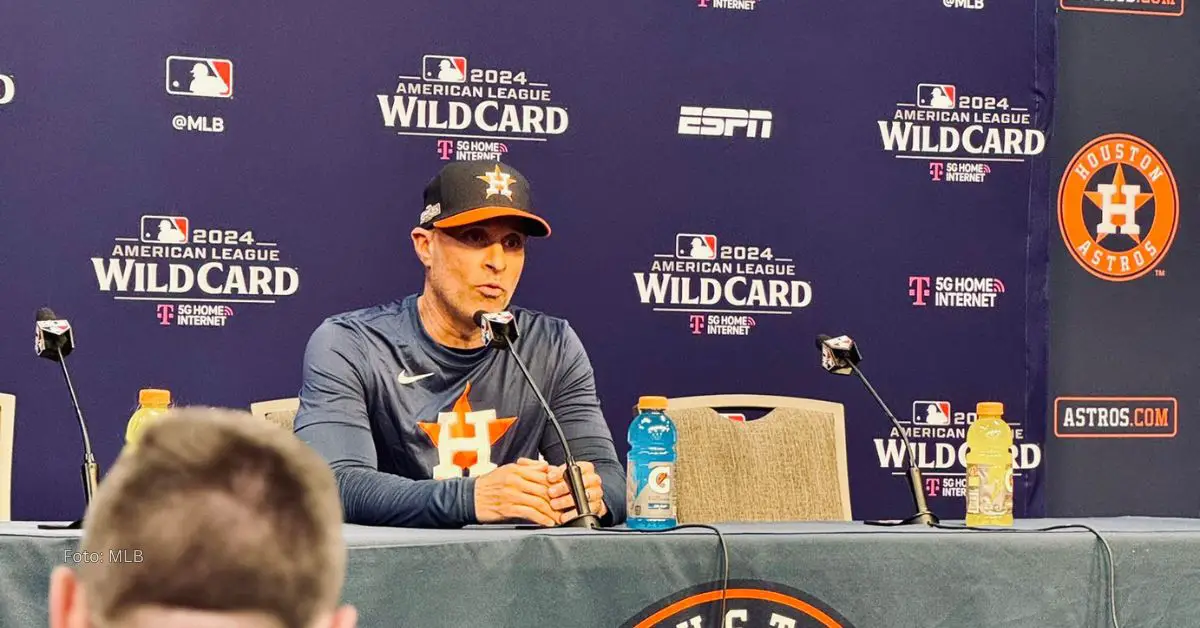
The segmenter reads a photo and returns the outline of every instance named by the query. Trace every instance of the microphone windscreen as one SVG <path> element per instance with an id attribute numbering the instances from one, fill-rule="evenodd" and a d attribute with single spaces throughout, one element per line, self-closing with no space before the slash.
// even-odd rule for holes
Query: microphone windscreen
<path id="1" fill-rule="evenodd" d="M 815 346 L 819 349 L 823 347 L 826 341 L 830 340 L 832 338 L 825 334 L 819 334 L 816 338 Z"/>
<path id="2" fill-rule="evenodd" d="M 474 313 L 473 318 L 475 324 L 481 327 L 485 310 L 479 310 Z"/>
<path id="3" fill-rule="evenodd" d="M 42 321 L 57 320 L 58 318 L 50 308 L 46 307 L 40 307 L 36 313 L 36 321 Z"/>

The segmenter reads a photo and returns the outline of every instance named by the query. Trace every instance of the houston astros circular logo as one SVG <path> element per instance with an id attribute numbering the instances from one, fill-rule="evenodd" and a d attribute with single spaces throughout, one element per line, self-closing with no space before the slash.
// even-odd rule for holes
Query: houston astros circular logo
<path id="1" fill-rule="evenodd" d="M 798 628 L 854 628 L 851 623 L 824 602 L 804 592 L 776 582 L 757 580 L 730 580 L 722 595 L 721 583 L 714 582 L 698 585 L 671 595 L 649 606 L 623 624 L 621 628 L 683 628 L 728 627 L 761 628 L 775 627 Z"/>
<path id="2" fill-rule="evenodd" d="M 1090 273 L 1105 280 L 1119 282 L 1134 280 L 1147 274 L 1163 260 L 1177 233 L 1179 205 L 1176 180 L 1163 156 L 1148 142 L 1129 134 L 1109 134 L 1094 139 L 1078 151 L 1068 164 L 1061 181 L 1058 199 L 1058 217 L 1061 233 L 1074 258 Z"/>

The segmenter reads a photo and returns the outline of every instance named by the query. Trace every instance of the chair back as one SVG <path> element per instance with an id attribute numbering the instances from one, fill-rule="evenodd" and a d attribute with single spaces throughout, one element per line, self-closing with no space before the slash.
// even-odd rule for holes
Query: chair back
<path id="1" fill-rule="evenodd" d="M 11 497 L 13 456 L 13 444 L 15 417 L 15 409 L 16 397 L 11 394 L 0 393 L 0 521 L 11 521 Z"/>
<path id="2" fill-rule="evenodd" d="M 673 485 L 676 491 L 677 518 L 680 524 L 740 521 L 851 521 L 851 511 L 843 404 L 824 401 L 780 396 L 735 394 L 673 398 L 668 400 L 667 413 L 677 427 L 677 460 Z M 717 413 L 719 409 L 769 409 L 764 417 L 749 421 L 736 421 Z"/>
<path id="3" fill-rule="evenodd" d="M 299 397 L 254 402 L 250 406 L 250 411 L 253 415 L 264 419 L 290 432 L 294 430 L 294 420 L 299 408 Z"/>

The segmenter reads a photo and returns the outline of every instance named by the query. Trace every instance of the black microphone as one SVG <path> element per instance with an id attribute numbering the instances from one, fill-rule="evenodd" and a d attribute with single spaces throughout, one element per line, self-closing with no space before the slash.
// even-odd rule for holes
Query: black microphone
<path id="1" fill-rule="evenodd" d="M 515 316 L 507 311 L 490 313 L 480 310 L 473 315 L 474 321 L 481 328 L 485 346 L 505 350 L 512 356 L 557 433 L 566 458 L 566 469 L 565 476 L 579 516 L 560 525 L 570 527 L 578 527 L 596 529 L 601 527 L 599 517 L 591 511 L 583 480 L 582 471 L 572 455 L 565 435 L 557 418 L 524 364 L 512 346 L 519 336 Z"/>
<path id="2" fill-rule="evenodd" d="M 822 351 L 822 365 L 828 372 L 844 375 L 855 374 L 863 383 L 887 416 L 903 440 L 907 463 L 907 472 L 909 479 L 909 486 L 917 511 L 914 516 L 896 523 L 869 521 L 865 523 L 877 525 L 900 525 L 918 523 L 933 525 L 939 523 L 938 517 L 928 508 L 924 494 L 922 474 L 918 466 L 912 462 L 913 451 L 912 446 L 905 432 L 894 415 L 858 367 L 858 363 L 862 358 L 856 343 L 848 336 L 843 335 L 835 338 L 820 333 L 816 339 L 816 346 Z"/>
<path id="3" fill-rule="evenodd" d="M 35 351 L 39 357 L 49 359 L 60 364 L 65 378 L 73 407 L 81 429 L 84 448 L 84 457 L 81 472 L 85 495 L 85 507 L 90 504 L 97 490 L 99 471 L 92 449 L 88 430 L 70 377 L 65 358 L 74 349 L 74 341 L 71 326 L 67 320 L 59 318 L 50 308 L 42 307 L 36 311 L 35 340 Z M 83 518 L 64 526 L 48 524 L 38 525 L 42 529 L 78 529 L 82 527 Z"/>
<path id="4" fill-rule="evenodd" d="M 832 373 L 842 375 L 849 375 L 852 371 L 851 363 L 855 365 L 863 358 L 856 344 L 847 336 L 841 336 L 834 338 L 824 334 L 817 335 L 816 345 L 822 352 L 822 367 Z"/>
<path id="5" fill-rule="evenodd" d="M 35 350 L 38 356 L 58 362 L 70 354 L 74 347 L 73 335 L 68 321 L 59 319 L 51 309 L 47 307 L 38 308 L 36 313 Z"/>

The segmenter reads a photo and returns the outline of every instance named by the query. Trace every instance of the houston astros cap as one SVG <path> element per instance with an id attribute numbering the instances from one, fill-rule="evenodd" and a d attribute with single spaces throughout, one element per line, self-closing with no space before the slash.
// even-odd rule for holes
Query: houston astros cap
<path id="1" fill-rule="evenodd" d="M 523 175 L 511 166 L 495 161 L 457 161 L 446 165 L 428 184 L 424 191 L 424 208 L 419 219 L 419 226 L 426 228 L 436 227 L 440 228 L 461 226 L 499 217 L 510 216 L 522 219 L 525 234 L 536 237 L 545 237 L 551 233 L 550 225 L 533 211 L 529 184 Z"/>

